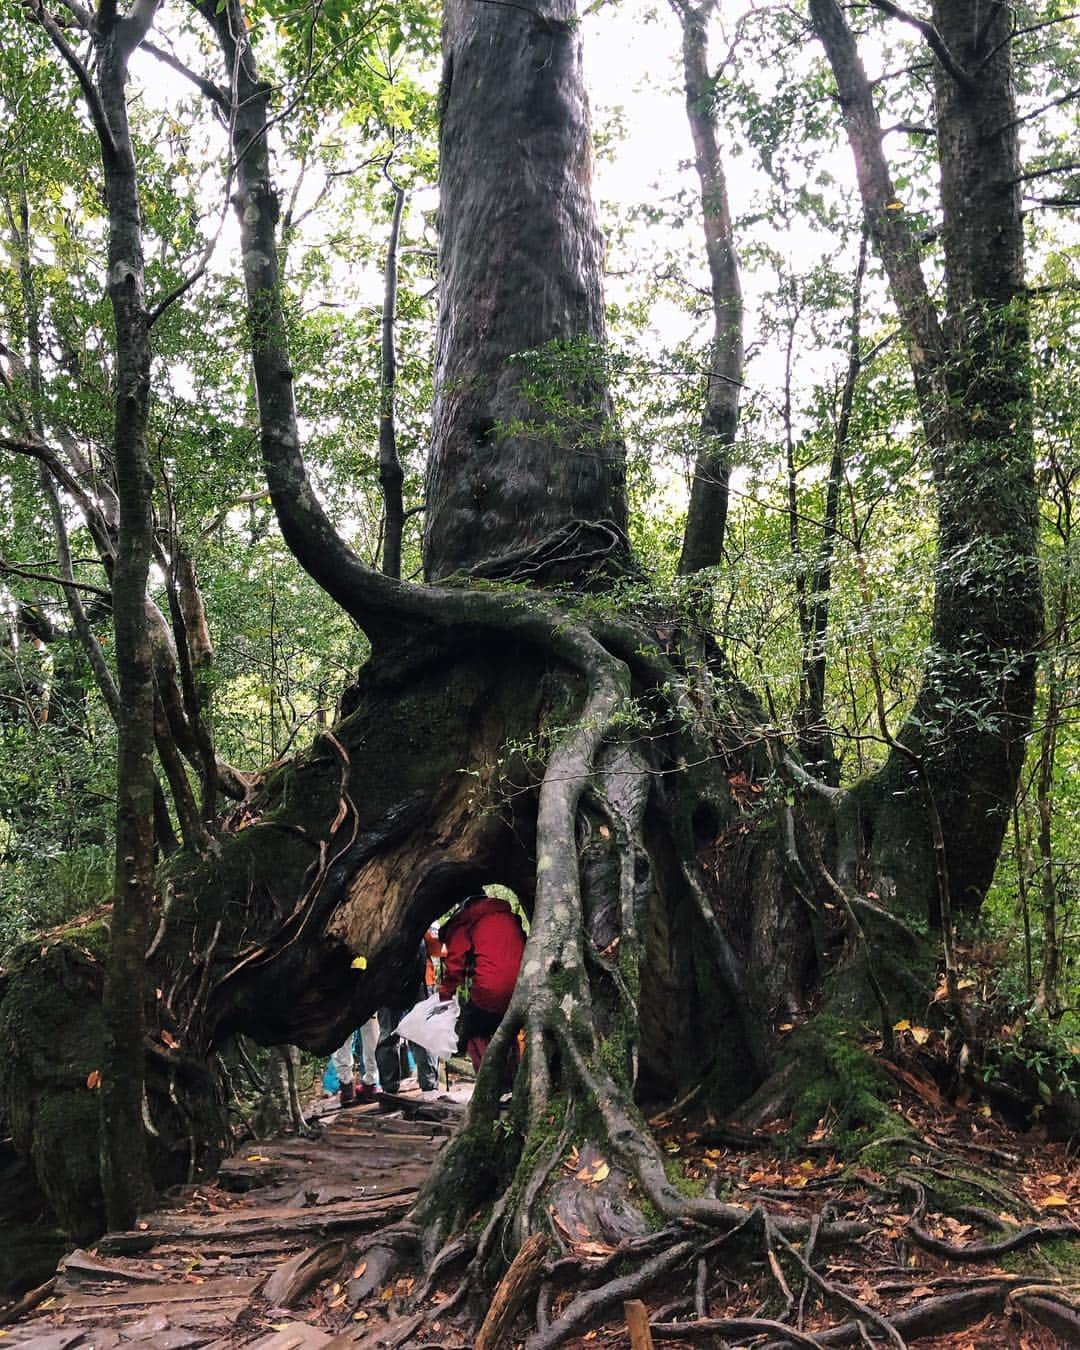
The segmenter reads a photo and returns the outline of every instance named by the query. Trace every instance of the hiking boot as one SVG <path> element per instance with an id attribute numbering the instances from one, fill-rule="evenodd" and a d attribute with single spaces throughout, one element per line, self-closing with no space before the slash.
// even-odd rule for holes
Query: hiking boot
<path id="1" fill-rule="evenodd" d="M 369 1104 L 375 1102 L 382 1093 L 381 1087 L 376 1083 L 370 1084 L 361 1084 L 359 1090 L 356 1094 L 356 1104 Z"/>
<path id="2" fill-rule="evenodd" d="M 346 1083 L 341 1083 L 339 1093 L 339 1101 L 341 1107 L 350 1107 L 358 1104 L 358 1097 L 353 1080 Z"/>

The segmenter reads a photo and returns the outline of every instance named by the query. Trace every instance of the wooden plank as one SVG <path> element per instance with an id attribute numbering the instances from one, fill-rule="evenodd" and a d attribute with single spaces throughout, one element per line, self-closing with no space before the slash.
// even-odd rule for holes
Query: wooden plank
<path id="1" fill-rule="evenodd" d="M 98 1249 L 109 1252 L 144 1251 L 161 1242 L 177 1243 L 184 1240 L 208 1248 L 209 1244 L 281 1234 L 318 1233 L 368 1229 L 401 1215 L 409 1209 L 417 1193 L 414 1187 L 329 1205 L 317 1209 L 273 1206 L 233 1210 L 224 1215 L 192 1217 L 158 1214 L 155 1227 L 130 1233 L 106 1234 L 98 1243 Z"/>
<path id="2" fill-rule="evenodd" d="M 247 1301 L 262 1281 L 260 1277 L 226 1277 L 205 1280 L 201 1283 L 143 1284 L 113 1293 L 70 1293 L 58 1301 L 57 1310 L 77 1314 L 83 1311 L 118 1310 L 168 1304 Z"/>
<path id="3" fill-rule="evenodd" d="M 134 1268 L 126 1263 L 104 1261 L 81 1249 L 76 1249 L 60 1260 L 59 1269 L 63 1277 L 62 1284 L 68 1286 L 89 1281 L 113 1280 L 145 1284 L 154 1278 L 143 1268 Z"/>
<path id="4" fill-rule="evenodd" d="M 643 1302 L 639 1300 L 629 1300 L 624 1303 L 624 1313 L 629 1333 L 631 1350 L 655 1350 L 655 1345 L 650 1329 L 648 1312 Z"/>
<path id="5" fill-rule="evenodd" d="M 196 1240 L 179 1235 L 175 1241 L 158 1233 L 119 1233 L 110 1235 L 110 1252 L 115 1255 L 131 1252 L 138 1254 L 151 1251 L 155 1261 L 167 1262 L 176 1258 L 198 1256 L 205 1259 L 222 1255 L 235 1259 L 277 1253 L 290 1252 L 310 1244 L 310 1234 L 268 1231 L 265 1235 L 255 1235 L 248 1239 L 240 1239 L 233 1235 Z M 151 1239 L 141 1245 L 139 1240 L 147 1236 Z M 132 1245 L 128 1247 L 124 1241 L 132 1238 Z M 100 1239 L 99 1248 L 106 1240 Z"/>
<path id="6" fill-rule="evenodd" d="M 276 1330 L 250 1344 L 249 1350 L 316 1350 L 320 1347 L 327 1347 L 333 1338 L 327 1333 L 309 1324 L 297 1321 Z"/>
<path id="7" fill-rule="evenodd" d="M 372 1156 L 391 1158 L 415 1157 L 419 1149 L 435 1152 L 445 1141 L 445 1137 L 397 1135 L 387 1140 L 381 1133 L 365 1134 L 350 1132 L 328 1134 L 321 1142 L 296 1145 L 264 1145 L 253 1151 L 242 1155 L 237 1154 L 225 1161 L 228 1166 L 263 1166 L 284 1163 L 300 1167 L 324 1165 L 341 1157 Z"/>
<path id="8" fill-rule="evenodd" d="M 378 1150 L 364 1151 L 361 1146 L 358 1157 L 349 1157 L 347 1149 L 327 1150 L 325 1156 L 311 1159 L 310 1163 L 300 1163 L 290 1160 L 275 1160 L 255 1162 L 235 1161 L 223 1164 L 217 1178 L 224 1189 L 249 1191 L 286 1183 L 294 1186 L 325 1177 L 362 1182 L 366 1179 L 376 1180 L 394 1175 L 405 1168 L 428 1171 L 432 1160 L 417 1156 L 417 1150 L 387 1152 Z"/>
<path id="9" fill-rule="evenodd" d="M 124 1326 L 122 1340 L 125 1345 L 137 1345 L 150 1346 L 154 1350 L 196 1350 L 207 1345 L 215 1336 L 215 1331 L 196 1331 L 187 1327 L 174 1327 L 163 1313 L 153 1313 L 135 1323 L 129 1323 Z M 94 1328 L 89 1334 L 92 1338 L 93 1350 L 99 1350 L 100 1328 Z"/>
<path id="10" fill-rule="evenodd" d="M 71 1328 L 32 1336 L 28 1339 L 14 1340 L 8 1343 L 20 1346 L 20 1350 L 67 1350 L 67 1347 L 76 1346 L 81 1342 L 86 1343 L 83 1339 L 86 1333 L 84 1328 Z"/>
<path id="11" fill-rule="evenodd" d="M 326 1135 L 362 1135 L 374 1137 L 435 1138 L 445 1137 L 452 1132 L 451 1127 L 442 1121 L 398 1120 L 387 1118 L 381 1120 L 368 1118 L 357 1119 L 348 1115 L 329 1123 L 324 1127 Z"/>

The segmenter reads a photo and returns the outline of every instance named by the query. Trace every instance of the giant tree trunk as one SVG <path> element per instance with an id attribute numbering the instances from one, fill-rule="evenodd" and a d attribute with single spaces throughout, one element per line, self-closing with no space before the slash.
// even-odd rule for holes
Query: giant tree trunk
<path id="1" fill-rule="evenodd" d="M 427 577 L 435 581 L 457 573 L 537 579 L 578 575 L 585 566 L 624 561 L 626 514 L 623 447 L 610 423 L 603 346 L 602 244 L 591 196 L 591 139 L 581 66 L 581 38 L 574 0 L 544 0 L 536 6 L 497 6 L 450 0 L 444 8 L 440 196 L 440 303 L 433 443 L 428 473 L 424 554 Z M 553 416 L 542 391 L 528 391 L 522 354 L 557 344 L 554 374 L 533 376 L 553 390 L 561 407 Z"/>

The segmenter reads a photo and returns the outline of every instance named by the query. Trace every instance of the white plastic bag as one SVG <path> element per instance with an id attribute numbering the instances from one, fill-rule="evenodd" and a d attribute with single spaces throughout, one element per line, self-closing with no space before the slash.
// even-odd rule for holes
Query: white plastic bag
<path id="1" fill-rule="evenodd" d="M 445 1059 L 456 1053 L 458 1040 L 457 1028 L 460 1006 L 456 998 L 443 1002 L 437 993 L 422 1000 L 403 1016 L 396 1029 L 400 1037 L 423 1048 L 438 1058 Z"/>

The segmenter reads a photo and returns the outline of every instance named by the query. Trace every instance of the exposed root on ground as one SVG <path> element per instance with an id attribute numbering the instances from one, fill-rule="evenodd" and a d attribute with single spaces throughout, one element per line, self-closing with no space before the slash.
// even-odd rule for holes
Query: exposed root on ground
<path id="1" fill-rule="evenodd" d="M 684 1130 L 682 1147 L 693 1161 L 684 1177 L 713 1167 L 708 1193 L 688 1195 L 672 1182 L 664 1165 L 676 1140 L 671 1111 L 653 1122 L 669 1136 L 656 1139 L 629 1098 L 552 999 L 534 997 L 516 1006 L 480 1076 L 473 1120 L 498 1120 L 498 1093 L 506 1084 L 504 1057 L 522 1028 L 529 1048 L 517 1082 L 519 1095 L 548 1108 L 546 1146 L 520 1150 L 508 1183 L 471 1238 L 452 1237 L 435 1256 L 411 1306 L 442 1328 L 466 1325 L 528 1230 L 547 1247 L 546 1260 L 533 1262 L 531 1284 L 515 1293 L 526 1309 L 517 1327 L 528 1350 L 552 1350 L 590 1332 L 621 1327 L 623 1305 L 633 1299 L 663 1300 L 649 1321 L 655 1342 L 761 1338 L 769 1350 L 883 1343 L 901 1348 L 920 1337 L 945 1335 L 990 1319 L 995 1327 L 1017 1318 L 1068 1341 L 1080 1332 L 1080 1287 L 1067 1277 L 973 1268 L 1046 1243 L 1080 1239 L 1080 1223 L 1064 1220 L 1019 1225 L 1010 1216 L 1058 1202 L 1020 1186 L 1022 1153 L 982 1115 L 969 1114 L 971 1137 L 959 1137 L 954 1104 L 930 1105 L 909 1090 L 894 1133 L 872 1143 L 897 1162 L 878 1173 L 855 1161 L 846 1166 L 820 1146 L 797 1150 L 803 1162 L 771 1161 L 797 1145 L 708 1122 Z M 663 1226 L 612 1241 L 572 1223 L 575 1216 L 601 1213 L 597 1197 L 606 1190 L 651 1213 Z M 545 1092 L 556 1084 L 563 1113 L 554 1121 L 548 1096 L 530 1096 L 535 1083 Z M 440 1276 L 469 1261 L 450 1294 L 439 1293 Z M 575 1209 L 564 1193 L 568 1171 L 575 1189 L 595 1199 Z M 965 1198 L 985 1193 L 1011 1212 L 997 1213 Z M 1080 1183 L 1069 1187 L 1068 1200 L 1080 1215 Z M 440 1213 L 431 1189 L 418 1210 Z M 986 1162 L 1012 1169 L 1005 1179 L 987 1170 Z M 986 1235 L 957 1242 L 975 1224 Z M 528 1060 L 542 1050 L 543 1069 Z M 1066 1184 L 1052 1172 L 1046 1185 Z M 463 1135 L 447 1153 L 467 1146 Z M 965 1193 L 947 1200 L 948 1187 Z"/>

